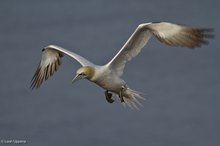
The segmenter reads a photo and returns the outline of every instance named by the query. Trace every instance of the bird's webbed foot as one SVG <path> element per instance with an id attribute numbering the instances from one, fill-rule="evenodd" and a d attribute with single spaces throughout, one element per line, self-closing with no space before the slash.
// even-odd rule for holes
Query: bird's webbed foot
<path id="1" fill-rule="evenodd" d="M 113 103 L 114 101 L 112 98 L 112 93 L 109 93 L 107 89 L 105 92 L 105 97 L 106 99 L 109 103 Z"/>
<path id="2" fill-rule="evenodd" d="M 119 97 L 121 102 L 125 102 L 123 97 L 124 95 L 124 91 L 126 90 L 127 86 L 125 85 L 123 85 L 119 93 Z"/>

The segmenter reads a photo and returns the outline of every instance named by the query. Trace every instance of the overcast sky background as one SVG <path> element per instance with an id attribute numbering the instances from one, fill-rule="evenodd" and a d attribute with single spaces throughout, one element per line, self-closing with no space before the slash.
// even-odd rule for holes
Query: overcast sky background
<path id="1" fill-rule="evenodd" d="M 63 145 L 86 146 L 111 146 L 115 145 L 126 146 L 215 146 L 220 145 L 219 137 L 220 133 L 220 57 L 219 29 L 220 23 L 219 14 L 220 0 L 134 0 L 121 1 L 115 0 L 107 1 L 103 0 L 89 1 L 60 1 L 56 0 L 50 1 L 39 1 L 23 0 L 11 1 L 0 1 L 0 60 L 1 64 L 0 79 L 0 140 L 26 140 L 29 146 L 58 146 Z M 140 23 L 152 21 L 167 21 L 201 27 L 210 27 L 215 29 L 215 39 L 210 41 L 210 45 L 194 50 L 166 46 L 158 42 L 155 38 L 151 39 L 147 45 L 137 57 L 127 64 L 123 77 L 131 88 L 145 93 L 146 101 L 142 102 L 145 107 L 138 111 L 134 111 L 128 108 L 124 108 L 117 101 L 112 104 L 107 103 L 104 97 L 104 90 L 90 82 L 86 80 L 71 84 L 71 80 L 80 66 L 77 62 L 67 57 L 63 58 L 63 62 L 58 71 L 38 90 L 30 90 L 30 81 L 40 60 L 42 48 L 50 44 L 56 44 L 79 54 L 100 65 L 107 63 L 117 52 Z"/>

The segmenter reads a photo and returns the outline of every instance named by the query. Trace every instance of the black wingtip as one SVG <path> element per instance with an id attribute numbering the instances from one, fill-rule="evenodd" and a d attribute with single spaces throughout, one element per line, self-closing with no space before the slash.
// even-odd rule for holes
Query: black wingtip
<path id="1" fill-rule="evenodd" d="M 33 80 L 35 80 L 35 76 L 34 75 L 31 81 L 31 84 L 29 88 L 32 90 L 35 89 L 36 85 L 36 82 Z"/>
<path id="2" fill-rule="evenodd" d="M 204 38 L 213 39 L 215 38 L 215 35 L 213 34 L 214 30 L 213 28 L 201 28 L 200 30 L 202 33 Z"/>

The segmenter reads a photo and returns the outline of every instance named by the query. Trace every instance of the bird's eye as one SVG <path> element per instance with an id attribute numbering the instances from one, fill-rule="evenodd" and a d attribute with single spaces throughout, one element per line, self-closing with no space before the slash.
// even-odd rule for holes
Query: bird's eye
<path id="1" fill-rule="evenodd" d="M 81 73 L 78 75 L 82 76 L 85 76 L 85 73 Z"/>

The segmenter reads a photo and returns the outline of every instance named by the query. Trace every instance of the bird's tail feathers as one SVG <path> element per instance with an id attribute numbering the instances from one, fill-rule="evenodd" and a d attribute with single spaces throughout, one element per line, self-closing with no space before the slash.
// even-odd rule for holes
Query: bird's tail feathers
<path id="1" fill-rule="evenodd" d="M 138 111 L 139 107 L 143 107 L 143 106 L 139 101 L 139 99 L 144 100 L 145 100 L 145 98 L 141 96 L 144 95 L 140 92 L 133 90 L 129 88 L 127 88 L 124 92 L 124 102 L 122 102 L 123 106 L 127 106 L 126 105 L 132 109 L 137 109 Z"/>

